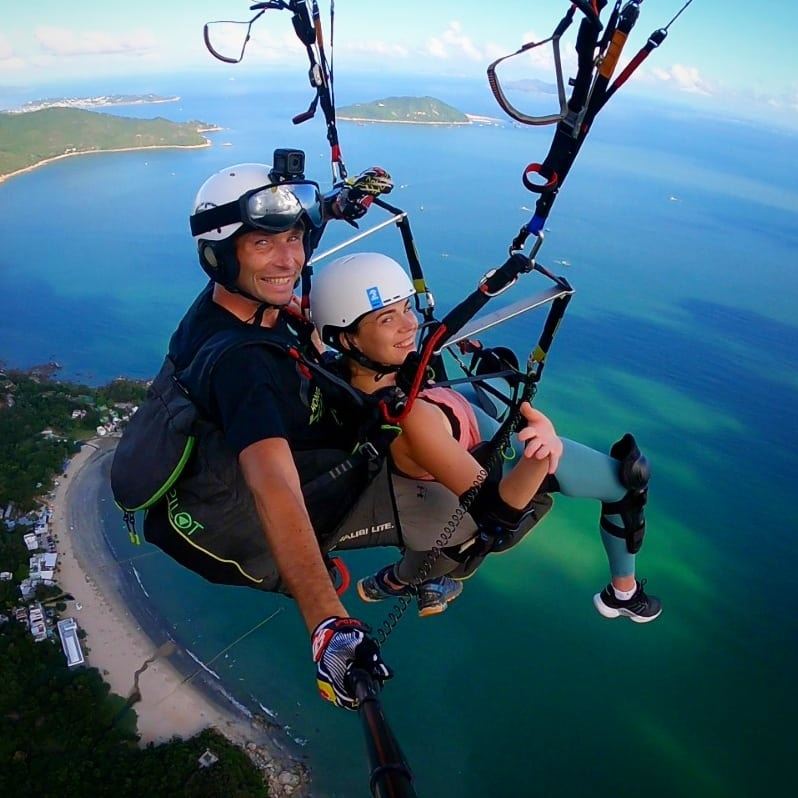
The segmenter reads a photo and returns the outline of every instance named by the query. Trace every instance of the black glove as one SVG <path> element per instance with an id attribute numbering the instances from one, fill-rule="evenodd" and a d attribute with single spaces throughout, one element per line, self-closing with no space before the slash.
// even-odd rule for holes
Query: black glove
<path id="1" fill-rule="evenodd" d="M 311 637 L 313 657 L 316 667 L 317 684 L 321 697 L 337 706 L 351 710 L 357 709 L 358 703 L 348 677 L 353 667 L 367 671 L 381 685 L 393 675 L 391 669 L 382 661 L 377 643 L 369 636 L 370 628 L 360 621 L 352 618 L 331 617 L 318 624 Z"/>
<path id="2" fill-rule="evenodd" d="M 364 216 L 373 200 L 377 196 L 390 193 L 394 187 L 389 173 L 380 167 L 373 167 L 366 170 L 353 179 L 348 180 L 327 197 L 329 212 L 330 216 L 352 222 Z"/>

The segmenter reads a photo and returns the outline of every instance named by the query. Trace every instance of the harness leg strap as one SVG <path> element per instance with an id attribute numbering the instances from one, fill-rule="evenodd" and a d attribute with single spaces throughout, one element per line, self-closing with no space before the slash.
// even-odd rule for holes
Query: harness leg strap
<path id="1" fill-rule="evenodd" d="M 601 528 L 610 535 L 624 539 L 629 553 L 636 554 L 641 548 L 645 533 L 645 517 L 644 508 L 647 502 L 650 467 L 647 458 L 641 453 L 633 435 L 628 433 L 611 446 L 610 455 L 620 462 L 619 478 L 621 483 L 628 490 L 620 500 L 613 502 L 602 502 Z M 620 517 L 621 522 L 620 526 L 609 518 L 613 516 Z"/>
<path id="2" fill-rule="evenodd" d="M 488 482 L 482 488 L 477 498 L 470 508 L 469 513 L 480 528 L 478 535 L 461 545 L 449 547 L 443 550 L 448 557 L 458 562 L 459 566 L 448 575 L 456 578 L 463 579 L 471 576 L 489 553 L 502 553 L 519 544 L 528 533 L 552 507 L 553 501 L 548 494 L 542 493 L 535 496 L 525 508 L 519 510 L 511 507 L 501 499 L 496 482 Z M 466 494 L 460 497 L 462 501 Z"/>

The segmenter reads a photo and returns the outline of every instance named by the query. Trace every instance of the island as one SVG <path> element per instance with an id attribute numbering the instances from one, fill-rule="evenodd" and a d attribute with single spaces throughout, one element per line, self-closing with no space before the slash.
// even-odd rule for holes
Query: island
<path id="1" fill-rule="evenodd" d="M 466 125 L 471 123 L 469 116 L 456 108 L 438 99 L 428 96 L 426 97 L 389 97 L 370 102 L 348 105 L 338 109 L 337 118 L 341 120 L 361 122 L 373 122 L 436 125 Z"/>
<path id="2" fill-rule="evenodd" d="M 25 103 L 19 108 L 11 111 L 13 113 L 26 113 L 53 107 L 73 107 L 86 108 L 122 105 L 158 104 L 176 102 L 180 100 L 178 95 L 167 97 L 149 93 L 142 95 L 102 95 L 91 97 L 75 98 L 71 97 L 49 98 L 30 101 Z"/>
<path id="3" fill-rule="evenodd" d="M 195 120 L 184 123 L 176 123 L 160 117 L 152 119 L 136 119 L 76 108 L 51 107 L 25 113 L 0 113 L 0 139 L 3 143 L 0 153 L 0 182 L 8 178 L 59 158 L 96 152 L 172 147 L 210 147 L 210 140 L 200 134 L 221 129 L 213 125 Z"/>

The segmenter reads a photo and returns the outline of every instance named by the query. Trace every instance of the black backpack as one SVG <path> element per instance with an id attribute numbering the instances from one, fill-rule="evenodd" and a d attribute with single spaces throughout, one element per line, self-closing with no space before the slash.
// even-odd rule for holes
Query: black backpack
<path id="1" fill-rule="evenodd" d="M 122 509 L 132 539 L 136 540 L 135 512 L 144 511 L 144 538 L 211 582 L 249 586 L 257 589 L 284 591 L 250 492 L 233 452 L 229 448 L 220 429 L 209 420 L 206 410 L 213 368 L 228 351 L 247 346 L 264 346 L 288 356 L 287 345 L 262 328 L 225 331 L 212 336 L 201 346 L 188 366 L 177 371 L 173 357 L 168 354 L 144 401 L 129 423 L 116 450 L 111 471 L 111 484 L 116 504 Z M 385 455 L 387 440 L 377 446 L 366 441 L 353 452 L 331 449 L 292 452 L 300 478 L 305 503 L 323 554 L 330 550 L 341 536 L 364 529 L 382 529 L 381 543 L 398 545 L 398 525 L 393 504 Z"/>

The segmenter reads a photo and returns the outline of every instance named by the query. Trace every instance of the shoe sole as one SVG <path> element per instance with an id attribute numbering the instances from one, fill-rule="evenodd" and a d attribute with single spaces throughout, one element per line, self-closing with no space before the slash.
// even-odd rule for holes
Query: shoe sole
<path id="1" fill-rule="evenodd" d="M 394 598 L 396 599 L 400 598 L 402 594 L 398 594 L 394 596 L 389 594 L 378 598 L 372 598 L 365 593 L 362 586 L 364 580 L 359 580 L 356 585 L 356 591 L 361 600 L 367 603 L 377 603 Z"/>
<path id="2" fill-rule="evenodd" d="M 632 621 L 636 623 L 648 623 L 658 618 L 662 612 L 662 608 L 654 615 L 648 617 L 637 615 L 625 609 L 617 609 L 609 607 L 602 601 L 599 593 L 594 595 L 593 602 L 596 609 L 604 618 L 613 619 L 620 617 L 627 617 Z"/>
<path id="3" fill-rule="evenodd" d="M 449 604 L 462 594 L 462 582 L 461 584 L 461 589 L 450 598 L 446 600 L 443 604 L 439 604 L 429 607 L 423 609 L 419 609 L 418 616 L 422 618 L 443 613 L 447 609 Z"/>
<path id="4" fill-rule="evenodd" d="M 365 594 L 362 588 L 362 581 L 358 581 L 356 585 L 356 590 L 358 595 L 361 600 L 367 603 L 376 603 L 382 599 L 375 599 L 370 597 Z"/>

